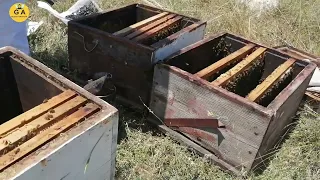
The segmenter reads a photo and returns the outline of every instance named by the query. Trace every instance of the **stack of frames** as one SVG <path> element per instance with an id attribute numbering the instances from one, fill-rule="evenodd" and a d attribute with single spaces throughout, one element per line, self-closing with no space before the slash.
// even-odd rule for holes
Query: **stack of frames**
<path id="1" fill-rule="evenodd" d="M 50 69 L 36 60 L 12 47 L 0 48 L 0 80 L 3 85 L 0 95 L 1 104 L 0 105 L 2 116 L 0 124 L 0 179 L 61 179 L 68 174 L 70 178 L 81 179 L 112 179 L 115 172 L 115 156 L 117 140 L 118 124 L 118 113 L 117 109 Z M 90 163 L 88 171 L 83 175 L 84 167 Z M 94 148 L 94 153 L 88 157 L 88 155 Z"/>
<path id="2" fill-rule="evenodd" d="M 68 130 L 85 119 L 98 112 L 100 108 L 98 105 L 90 103 L 86 98 L 80 96 L 71 90 L 68 90 L 48 100 L 44 100 L 42 104 L 37 106 L 30 110 L 8 121 L 0 126 L 1 143 L 0 146 L 0 170 L 2 170 L 13 163 L 19 160 L 25 156 L 62 133 Z"/>
<path id="3" fill-rule="evenodd" d="M 265 65 L 264 54 L 267 48 L 257 46 L 251 43 L 249 43 L 240 49 L 228 55 L 209 66 L 199 71 L 195 75 L 204 79 L 210 80 L 212 85 L 219 86 L 224 88 L 229 91 L 237 94 L 261 105 L 266 106 L 292 81 L 292 67 L 295 61 L 294 59 L 290 58 L 276 69 L 269 76 L 263 80 L 262 78 L 264 71 L 264 63 Z"/>
<path id="4" fill-rule="evenodd" d="M 121 30 L 114 33 L 113 34 L 113 35 L 126 38 L 127 39 L 143 44 L 147 45 L 151 45 L 167 37 L 172 34 L 177 32 L 181 29 L 183 17 L 176 14 L 171 13 L 167 12 L 163 12 L 146 19 Z"/>

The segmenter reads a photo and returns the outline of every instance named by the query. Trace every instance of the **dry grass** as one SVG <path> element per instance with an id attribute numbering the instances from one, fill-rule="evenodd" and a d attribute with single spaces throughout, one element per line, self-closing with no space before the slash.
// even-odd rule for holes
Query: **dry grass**
<path id="1" fill-rule="evenodd" d="M 235 33 L 255 41 L 271 46 L 288 44 L 315 54 L 320 55 L 320 22 L 318 18 L 320 14 L 320 4 L 318 0 L 282 0 L 279 8 L 267 12 L 259 17 L 255 17 L 256 14 L 234 0 L 157 0 L 164 8 L 208 21 L 207 35 L 223 31 Z M 191 153 L 184 147 L 179 145 L 170 139 L 149 129 L 139 114 L 121 108 L 121 128 L 120 137 L 127 136 L 119 145 L 117 153 L 117 178 L 122 179 L 232 179 L 236 178 L 221 171 L 216 167 L 211 165 L 201 158 Z M 319 115 L 314 115 L 309 111 L 304 110 L 302 116 L 289 136 L 280 151 L 276 153 L 265 171 L 259 175 L 253 175 L 248 179 L 317 179 L 320 175 L 320 157 L 319 153 L 320 141 L 320 124 Z M 37 32 L 29 38 L 33 56 L 57 71 L 61 65 L 67 64 L 68 57 L 67 52 L 67 35 L 66 26 L 43 10 L 35 7 L 36 2 L 29 2 L 31 9 L 31 20 L 37 21 L 44 20 L 45 22 Z M 142 1 L 122 0 L 101 0 L 102 9 L 121 6 L 129 3 Z M 61 0 L 60 3 L 55 4 L 54 8 L 61 12 L 69 7 L 76 0 Z"/>

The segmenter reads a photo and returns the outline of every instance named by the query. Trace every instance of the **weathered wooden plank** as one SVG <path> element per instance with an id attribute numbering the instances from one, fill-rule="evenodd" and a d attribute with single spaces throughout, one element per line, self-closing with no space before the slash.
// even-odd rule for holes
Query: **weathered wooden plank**
<path id="1" fill-rule="evenodd" d="M 2 153 L 6 151 L 24 141 L 28 139 L 28 137 L 32 136 L 36 134 L 43 129 L 49 126 L 60 118 L 73 112 L 83 105 L 88 101 L 84 98 L 80 96 L 77 96 L 69 101 L 51 110 L 47 113 L 46 113 L 17 130 L 11 133 L 7 136 L 1 139 L 4 142 L 0 142 L 0 153 Z"/>
<path id="2" fill-rule="evenodd" d="M 254 44 L 249 44 L 234 52 L 220 60 L 209 66 L 201 70 L 194 75 L 196 75 L 202 78 L 206 79 L 210 77 L 212 75 L 216 73 L 227 66 L 229 64 L 237 61 L 244 58 L 255 46 Z"/>
<path id="3" fill-rule="evenodd" d="M 237 75 L 242 72 L 253 63 L 253 61 L 257 60 L 266 50 L 266 48 L 262 47 L 260 47 L 242 61 L 225 73 L 221 75 L 215 80 L 210 84 L 217 86 L 222 86 L 226 84 L 229 80 Z"/>
<path id="4" fill-rule="evenodd" d="M 295 59 L 290 58 L 273 71 L 267 78 L 252 91 L 249 94 L 246 98 L 250 100 L 251 101 L 255 102 L 261 98 L 266 91 L 270 88 L 271 88 L 274 83 L 281 78 L 282 75 L 295 63 Z"/>
<path id="5" fill-rule="evenodd" d="M 1 125 L 0 126 L 0 135 L 2 136 L 7 133 L 13 130 L 13 129 L 21 127 L 26 124 L 38 117 L 42 115 L 49 110 L 67 101 L 76 96 L 76 93 L 71 90 L 67 90 L 62 93 L 61 94 L 50 99 L 46 102 L 37 106 L 22 114 L 12 119 Z"/>
<path id="6" fill-rule="evenodd" d="M 251 146 L 245 143 L 234 138 L 232 138 L 236 135 L 223 128 L 221 128 L 217 131 L 215 131 L 211 132 L 206 129 L 204 130 L 208 133 L 212 133 L 211 134 L 216 137 L 216 141 L 208 141 L 207 139 L 196 136 L 193 136 L 189 134 L 185 133 L 182 133 L 186 136 L 192 140 L 206 149 L 214 153 L 219 159 L 223 160 L 229 164 L 233 165 L 236 169 L 241 170 L 242 168 L 246 169 L 250 167 L 252 164 L 256 154 L 257 154 L 258 150 L 258 149 Z"/>
<path id="7" fill-rule="evenodd" d="M 149 30 L 150 31 L 147 31 L 140 35 L 132 39 L 132 40 L 137 42 L 141 42 L 149 38 L 150 38 L 158 32 L 166 28 L 167 28 L 172 25 L 179 22 L 183 17 L 182 16 L 179 16 L 175 17 L 154 28 Z"/>
<path id="8" fill-rule="evenodd" d="M 168 12 L 165 12 L 161 13 L 151 17 L 139 22 L 129 26 L 130 27 L 125 28 L 114 33 L 113 34 L 113 35 L 122 37 L 127 35 L 131 33 L 139 28 L 140 28 L 149 24 L 156 20 L 157 20 L 169 14 Z"/>
<path id="9" fill-rule="evenodd" d="M 44 131 L 43 131 L 26 142 L 10 151 L 10 152 L 0 157 L 0 171 L 2 170 L 11 164 L 15 162 L 45 143 L 49 141 L 60 134 L 61 133 L 69 129 L 77 123 L 80 122 L 97 111 L 99 108 L 97 105 L 93 104 L 89 104 L 82 108 L 67 117 L 56 123 Z"/>
<path id="10" fill-rule="evenodd" d="M 177 16 L 176 14 L 170 14 L 158 20 L 153 22 L 150 24 L 139 29 L 138 29 L 130 34 L 126 36 L 126 38 L 131 39 L 136 37 L 137 36 L 138 36 L 143 33 L 161 24 Z"/>
<path id="11" fill-rule="evenodd" d="M 184 28 L 178 32 L 163 39 L 150 46 L 157 49 L 156 50 L 154 54 L 153 64 L 157 63 L 159 61 L 163 60 L 172 54 L 179 51 L 189 45 L 197 42 L 202 39 L 204 38 L 206 24 L 202 23 L 204 24 L 193 24 Z"/>
<path id="12" fill-rule="evenodd" d="M 315 100 L 319 102 L 320 102 L 320 97 L 315 95 L 312 93 L 307 91 L 306 93 L 305 91 L 305 95 L 306 95 Z"/>
<path id="13" fill-rule="evenodd" d="M 258 150 L 257 146 L 254 147 L 243 140 L 236 134 L 230 128 L 230 126 L 236 126 L 235 123 L 228 123 L 227 128 L 223 128 L 215 129 L 208 127 L 197 128 L 203 130 L 203 137 L 197 136 L 199 137 L 191 136 L 186 132 L 191 128 L 183 127 L 177 130 L 182 132 L 194 141 L 203 147 L 215 153 L 215 155 L 232 165 L 237 166 L 237 168 L 246 167 L 250 167 L 256 154 Z M 153 99 L 152 109 L 158 117 L 163 117 L 156 108 L 157 106 L 160 110 L 163 106 L 163 102 L 160 98 L 156 97 Z M 174 108 L 178 109 L 179 108 L 186 110 L 182 105 L 175 101 L 173 105 L 168 105 L 167 113 L 169 113 L 164 116 L 168 116 L 172 112 Z M 188 114 L 188 111 L 180 112 L 177 109 L 175 112 L 176 116 L 184 117 L 189 116 L 187 117 L 193 116 Z M 238 132 L 241 127 L 240 127 L 236 127 Z M 207 110 L 210 111 L 209 107 Z M 198 119 L 201 120 L 201 118 Z"/>

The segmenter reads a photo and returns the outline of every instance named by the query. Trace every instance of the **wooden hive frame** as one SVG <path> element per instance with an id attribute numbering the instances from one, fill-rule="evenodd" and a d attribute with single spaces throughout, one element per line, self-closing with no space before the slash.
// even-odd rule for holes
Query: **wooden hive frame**
<path id="1" fill-rule="evenodd" d="M 70 90 L 67 90 L 30 110 L 8 121 L 0 126 L 1 135 L 0 154 L 1 152 L 0 160 L 2 163 L 0 166 L 0 171 L 34 151 L 39 147 L 57 136 L 61 133 L 66 131 L 72 127 L 77 123 L 79 123 L 90 116 L 99 111 L 100 107 L 98 105 L 88 102 L 88 99 L 81 96 Z"/>
<path id="2" fill-rule="evenodd" d="M 90 76 L 95 73 L 105 71 L 113 74 L 112 81 L 117 88 L 117 97 L 116 99 L 140 109 L 144 109 L 143 103 L 148 104 L 152 83 L 153 65 L 162 60 L 171 54 L 186 46 L 196 42 L 204 37 L 206 24 L 200 20 L 173 12 L 141 4 L 134 3 L 126 6 L 105 11 L 97 15 L 90 15 L 86 17 L 70 21 L 68 27 L 68 45 L 70 68 L 75 69 L 80 73 Z M 112 27 L 102 28 L 105 22 L 113 25 Z M 135 74 L 135 76 L 127 76 L 127 74 Z M 83 49 L 87 49 L 79 52 L 79 49 Z M 92 58 L 97 61 L 91 61 Z"/>
<path id="3" fill-rule="evenodd" d="M 225 73 L 219 76 L 217 79 L 210 83 L 216 86 L 223 86 L 231 79 L 242 72 L 247 68 L 252 65 L 253 61 L 257 60 L 265 51 L 267 49 L 265 48 L 260 47 L 247 57 Z M 219 59 L 218 63 L 220 61 Z M 242 56 L 244 56 L 243 54 Z"/>
<path id="4" fill-rule="evenodd" d="M 10 61 L 19 91 L 23 112 L 19 114 L 11 119 L 7 120 L 0 125 L 0 172 L 0 179 L 27 179 L 30 177 L 38 179 L 48 178 L 55 179 L 60 179 L 68 172 L 70 176 L 80 179 L 92 178 L 97 179 L 113 178 L 115 171 L 115 153 L 117 141 L 118 117 L 118 113 L 117 109 L 91 94 L 75 84 L 33 59 L 12 47 L 5 47 L 0 49 L 1 62 Z M 97 148 L 92 156 L 93 160 L 91 160 L 99 166 L 91 166 L 87 174 L 76 174 L 80 171 L 83 171 L 82 167 L 86 166 L 85 158 L 96 144 L 104 149 Z M 106 168 L 104 172 L 92 174 L 92 171 L 100 166 Z M 88 129 L 92 133 L 97 133 L 101 135 L 88 136 Z M 73 154 L 71 148 L 82 147 Z M 54 168 L 58 170 L 55 174 L 51 174 Z M 100 137 L 104 143 L 97 141 Z M 57 162 L 61 166 L 54 166 Z M 68 162 L 61 163 L 63 160 L 67 160 Z M 76 162 L 76 166 L 70 165 Z M 100 154 L 103 149 L 104 155 Z M 85 146 L 81 141 L 86 142 Z M 108 143 L 108 147 L 104 146 Z"/>
<path id="5" fill-rule="evenodd" d="M 268 152 L 271 151 L 298 108 L 298 103 L 302 98 L 315 68 L 315 64 L 295 59 L 283 53 L 229 33 L 222 33 L 204 39 L 183 49 L 167 58 L 164 62 L 155 66 L 152 94 L 150 102 L 150 108 L 154 114 L 150 116 L 150 121 L 157 124 L 161 130 L 167 132 L 177 139 L 192 147 L 199 153 L 203 155 L 210 154 L 209 159 L 226 169 L 238 174 L 242 170 L 250 171 L 256 169 L 267 156 Z M 264 59 L 264 66 L 263 81 L 258 83 L 247 96 L 242 97 L 225 89 L 224 84 L 260 57 Z M 266 107 L 255 103 L 278 79 L 284 75 L 286 71 L 293 67 L 294 71 L 293 79 Z M 222 39 L 226 44 L 231 43 L 231 51 L 222 56 L 214 51 L 212 53 L 212 47 L 217 45 Z M 222 72 L 221 78 L 212 79 L 208 78 L 229 64 L 233 64 L 226 72 Z M 193 121 L 197 121 L 197 126 L 192 125 Z M 214 122 L 215 126 L 208 126 Z"/>

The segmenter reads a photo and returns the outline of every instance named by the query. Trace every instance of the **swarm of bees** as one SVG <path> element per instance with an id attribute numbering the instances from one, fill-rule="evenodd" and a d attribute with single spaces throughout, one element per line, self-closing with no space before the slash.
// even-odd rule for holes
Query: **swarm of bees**
<path id="1" fill-rule="evenodd" d="M 220 58 L 218 59 L 223 59 L 221 58 L 225 57 L 231 53 L 230 50 L 231 52 L 231 44 L 227 44 L 225 38 L 221 38 L 217 45 L 214 47 L 213 48 L 213 52 L 215 55 L 216 56 Z"/>
<path id="2" fill-rule="evenodd" d="M 166 28 L 159 31 L 152 37 L 145 41 L 144 44 L 149 45 L 151 45 L 171 35 L 177 32 L 181 29 L 181 21 L 177 22 L 179 23 L 174 23 L 174 24 Z"/>
<path id="3" fill-rule="evenodd" d="M 232 48 L 230 42 L 228 45 L 226 42 L 224 38 L 220 38 L 222 39 L 218 42 L 217 46 L 213 47 L 213 53 L 217 58 L 218 59 L 222 59 L 222 58 L 227 56 L 232 53 L 231 52 Z M 216 73 L 214 74 L 209 78 L 208 77 L 208 81 L 212 81 L 216 79 L 222 74 L 226 72 L 231 69 L 234 65 L 238 63 L 238 61 L 236 62 L 232 62 L 230 63 L 225 67 Z"/>
<path id="4" fill-rule="evenodd" d="M 246 69 L 233 78 L 227 83 L 225 87 L 228 91 L 233 92 L 243 97 L 244 97 L 251 92 L 250 91 L 256 87 L 259 83 L 264 71 L 264 65 L 265 63 L 263 58 L 261 58 L 254 61 L 251 66 Z"/>
<path id="5" fill-rule="evenodd" d="M 267 90 L 264 94 L 257 102 L 259 104 L 266 107 L 270 104 L 281 91 L 292 81 L 293 77 L 293 68 L 291 67 L 281 76 L 279 80 L 278 80 L 272 85 L 270 89 Z"/>

